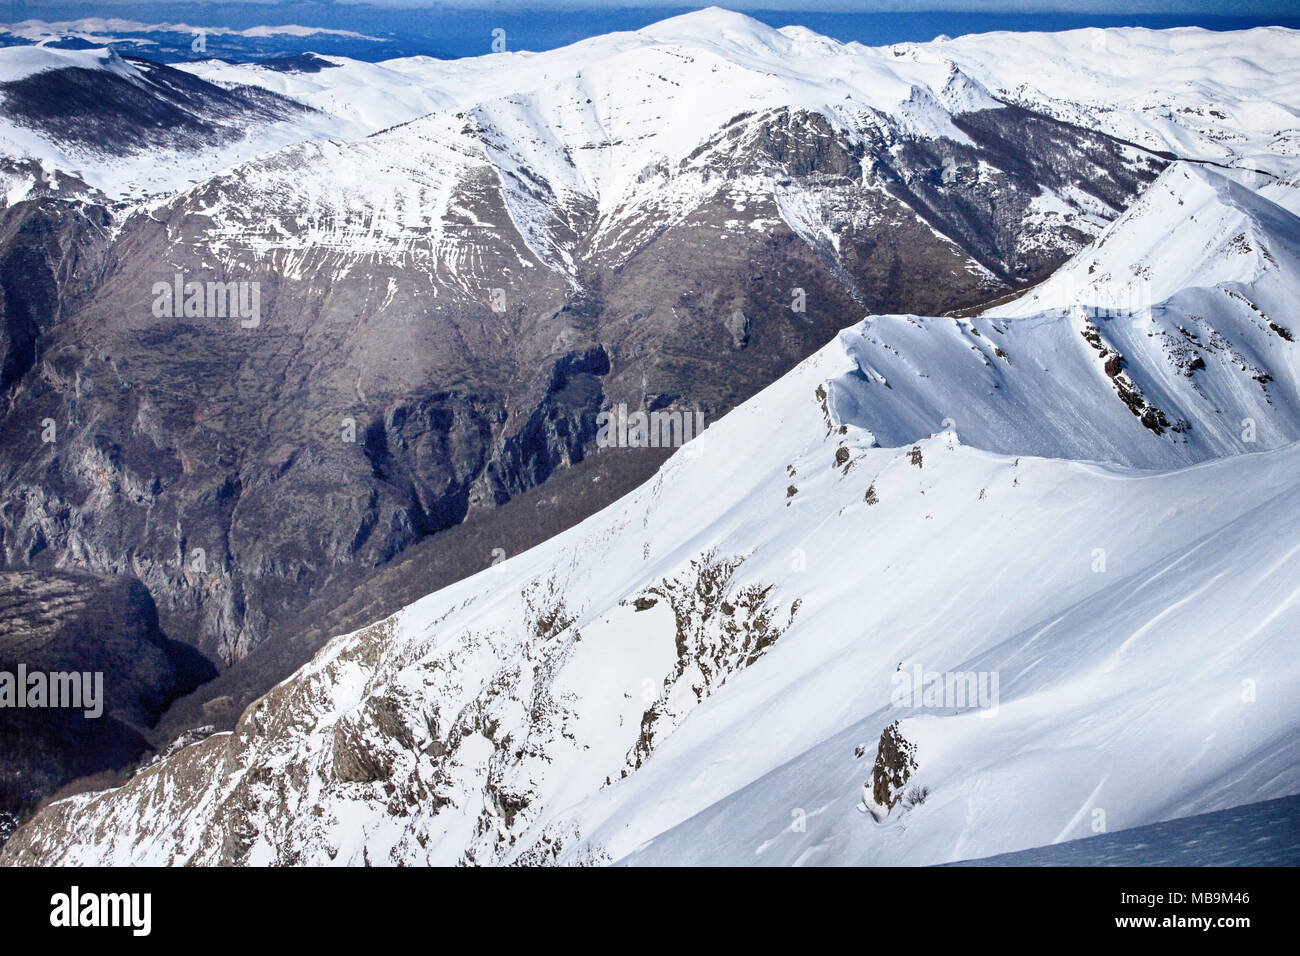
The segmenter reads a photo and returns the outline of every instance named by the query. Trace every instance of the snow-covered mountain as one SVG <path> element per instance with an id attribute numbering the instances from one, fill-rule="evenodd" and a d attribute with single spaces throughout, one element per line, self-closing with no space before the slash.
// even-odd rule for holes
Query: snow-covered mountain
<path id="1" fill-rule="evenodd" d="M 1006 165 L 1007 106 L 950 60 L 837 43 L 800 29 L 774 30 L 748 18 L 716 9 L 671 19 L 637 32 L 599 37 L 543 54 L 518 53 L 450 61 L 418 57 L 373 64 L 319 57 L 311 70 L 204 62 L 188 68 L 209 82 L 262 87 L 336 117 L 340 140 L 385 130 L 365 142 L 327 149 L 307 148 L 234 170 L 222 190 L 227 207 L 211 209 L 225 231 L 261 228 L 269 216 L 310 215 L 310 234 L 266 237 L 260 247 L 316 245 L 323 240 L 316 222 L 342 223 L 353 208 L 370 211 L 361 251 L 400 255 L 426 240 L 433 246 L 459 216 L 447 202 L 478 169 L 498 182 L 511 222 L 539 262 L 577 281 L 578 259 L 595 255 L 617 265 L 642 247 L 644 238 L 686 221 L 712 200 L 722 198 L 735 214 L 723 224 L 730 233 L 787 225 L 848 273 L 849 242 L 893 212 L 889 200 L 900 198 L 968 260 L 955 263 L 975 275 L 1023 271 L 1026 252 L 1073 251 L 1127 203 L 1128 183 L 1084 182 L 1045 133 L 1019 143 L 1021 161 L 1047 160 L 1061 179 L 1044 178 L 1042 169 Z M 970 242 L 988 223 L 951 222 L 943 200 L 953 195 L 991 207 L 999 228 L 1017 236 L 1012 248 Z M 1111 142 L 1068 143 L 1110 171 L 1113 164 L 1149 169 L 1155 157 Z M 779 155 L 808 140 L 845 157 L 842 163 L 811 178 Z M 844 195 L 849 187 L 880 192 L 879 196 Z M 334 240 L 353 245 L 355 226 Z M 434 174 L 429 184 L 413 173 L 418 167 Z M 232 178 L 247 188 L 227 189 Z"/>
<path id="2" fill-rule="evenodd" d="M 67 50 L 38 46 L 0 48 L 0 173 L 4 173 L 4 208 L 46 195 L 104 201 L 144 197 L 189 185 L 237 161 L 306 139 L 331 135 L 339 125 L 333 118 L 257 86 L 213 85 L 181 70 L 142 59 L 126 59 L 107 49 Z"/>
<path id="3" fill-rule="evenodd" d="M 121 788 L 52 805 L 7 845 L 3 862 L 941 862 L 1019 849 L 1298 791 L 1294 653 L 1300 417 L 1300 162 L 1295 151 L 1300 55 L 1293 31 L 1124 30 L 991 35 L 873 49 L 712 9 L 545 53 L 363 63 L 322 54 L 249 66 L 210 60 L 170 68 L 94 50 L 0 48 L 0 485 L 0 559 L 8 566 L 138 576 L 154 598 L 163 630 L 231 666 L 163 723 L 175 734 L 209 723 L 235 728 L 169 754 Z M 713 424 L 665 465 L 659 450 L 600 447 L 597 414 L 620 404 L 648 411 L 692 407 Z M 156 279 L 254 283 L 261 307 L 253 327 L 154 309 Z M 992 707 L 893 696 L 917 672 L 996 682 Z"/>
<path id="4" fill-rule="evenodd" d="M 5 495 L 23 504 L 0 515 L 5 560 L 137 575 L 153 593 L 166 629 L 232 665 L 275 637 L 288 641 L 312 602 L 342 606 L 373 574 L 427 539 L 479 519 L 579 466 L 624 491 L 660 463 L 609 466 L 593 456 L 600 408 L 689 406 L 714 419 L 777 378 L 861 314 L 970 308 L 1044 278 L 1123 212 L 1169 161 L 1136 145 L 998 100 L 954 64 L 897 56 L 713 10 L 542 54 L 515 53 L 449 62 L 418 58 L 367 64 L 322 57 L 244 67 L 205 61 L 180 70 L 88 51 L 29 50 L 1 92 L 0 111 L 31 143 L 7 168 L 5 216 L 16 262 L 0 333 L 0 384 L 13 398 L 0 430 L 6 448 Z M 261 313 L 252 329 L 155 312 L 154 284 L 176 277 L 257 285 Z M 525 520 L 447 564 L 476 568 L 495 547 L 514 554 L 539 540 Z M 291 659 L 229 696 L 233 713 L 307 658 L 310 642 Z M 564 527 L 618 496 L 573 492 L 551 530 Z M 68 425 L 57 445 L 37 441 L 45 417 Z M 210 561 L 197 577 L 181 558 L 198 546 Z M 110 124 L 112 139 L 77 135 Z M 348 421 L 359 440 L 339 440 Z"/>
<path id="5" fill-rule="evenodd" d="M 738 113 L 781 107 L 819 111 L 851 128 L 864 110 L 889 115 L 917 133 L 954 132 L 947 116 L 1010 102 L 1159 151 L 1277 175 L 1298 158 L 1295 94 L 1300 75 L 1293 30 L 1268 27 L 1231 35 L 1192 28 L 1169 30 L 1125 29 L 986 34 L 877 48 L 839 43 L 798 26 L 775 30 L 749 18 L 715 8 L 676 17 L 638 31 L 598 37 L 545 53 L 505 53 L 451 60 L 411 57 L 371 63 L 328 55 L 269 60 L 265 65 L 203 60 L 171 66 L 224 88 L 262 88 L 325 113 L 335 122 L 246 131 L 245 149 L 209 159 L 208 173 L 297 139 L 352 139 L 438 111 L 461 111 L 491 104 L 546 133 L 527 148 L 569 150 L 578 177 L 609 204 L 651 164 L 680 158 Z M 123 61 L 107 51 L 15 46 L 0 49 L 0 81 L 6 84 L 38 74 L 80 70 L 139 76 L 141 60 Z M 167 191 L 167 182 L 141 164 L 102 181 L 111 194 Z M 4 151 L 74 165 L 40 136 L 12 136 Z M 178 171 L 170 189 L 185 184 Z"/>
<path id="6" fill-rule="evenodd" d="M 1204 166 L 1181 162 L 1170 167 L 1099 239 L 1022 297 L 963 321 L 880 315 L 841 337 L 870 393 L 856 387 L 845 394 L 846 410 L 886 444 L 903 444 L 945 417 L 954 420 L 963 439 L 998 452 L 1113 461 L 1140 467 L 1167 467 L 1300 439 L 1300 387 L 1291 319 L 1300 278 L 1300 217 Z"/>
<path id="7" fill-rule="evenodd" d="M 1258 185 L 1295 167 L 1300 151 L 1297 96 L 1296 31 L 1269 26 L 1227 36 L 1202 29 L 1089 29 L 1049 33 L 993 33 L 894 48 L 904 57 L 949 59 L 1004 99 L 1155 149 L 1181 156 L 1256 171 Z"/>
<path id="8" fill-rule="evenodd" d="M 330 643 L 312 662 L 248 709 L 234 730 L 179 750 L 116 790 L 74 797 L 45 809 L 5 846 L 3 863 L 530 863 L 929 864 L 989 856 L 1300 792 L 1300 662 L 1293 649 L 1300 618 L 1300 428 L 1296 375 L 1300 344 L 1278 318 L 1300 290 L 1300 233 L 1294 213 L 1196 163 L 1175 163 L 1098 238 L 1031 294 L 975 317 L 868 316 L 680 450 L 650 482 L 561 536 Z M 1125 291 L 1140 276 L 1149 299 Z"/>

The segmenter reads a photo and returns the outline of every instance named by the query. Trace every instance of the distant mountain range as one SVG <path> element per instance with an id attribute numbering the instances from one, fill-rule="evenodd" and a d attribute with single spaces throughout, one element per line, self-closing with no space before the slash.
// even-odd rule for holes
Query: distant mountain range
<path id="1" fill-rule="evenodd" d="M 292 7 L 297 22 L 267 23 L 267 6 L 261 3 L 178 3 L 162 6 L 118 4 L 110 17 L 99 4 L 41 0 L 39 7 L 16 3 L 0 13 L 11 21 L 0 25 L 0 46 L 36 43 L 73 50 L 109 46 L 121 55 L 138 55 L 169 64 L 211 56 L 244 63 L 311 52 L 374 61 L 414 55 L 444 59 L 479 56 L 491 52 L 495 41 L 510 50 L 547 51 L 607 33 L 638 30 L 673 15 L 691 11 L 690 6 L 590 6 L 519 8 L 484 6 L 323 4 Z M 1231 16 L 1178 13 L 1035 12 L 1029 13 L 965 11 L 915 12 L 875 9 L 865 12 L 757 9 L 748 14 L 774 29 L 797 23 L 836 40 L 880 46 L 903 42 L 928 42 L 938 37 L 993 32 L 1049 32 L 1090 28 L 1141 27 L 1151 29 L 1195 27 L 1221 31 L 1270 26 L 1300 27 L 1300 15 L 1279 11 L 1267 16 Z M 195 49 L 198 30 L 204 34 L 200 49 Z"/>

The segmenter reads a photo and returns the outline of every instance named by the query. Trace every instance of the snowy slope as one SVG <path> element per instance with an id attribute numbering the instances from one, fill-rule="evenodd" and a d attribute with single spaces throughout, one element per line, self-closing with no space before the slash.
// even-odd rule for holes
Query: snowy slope
<path id="1" fill-rule="evenodd" d="M 1300 439 L 1300 356 L 1290 322 L 1300 278 L 1300 217 L 1200 165 L 1175 164 L 1091 245 L 1022 297 L 967 321 L 879 315 L 841 336 L 857 367 L 847 387 L 831 386 L 835 407 L 870 428 L 883 445 L 897 445 L 950 419 L 962 440 L 1002 452 L 1115 461 L 1144 467 L 1168 466 Z"/>
<path id="2" fill-rule="evenodd" d="M 1300 674 L 1290 644 L 1299 622 L 1300 446 L 1160 475 L 984 452 L 936 436 L 908 449 L 870 449 L 858 429 L 828 436 L 814 388 L 846 363 L 830 349 L 706 432 L 698 460 L 678 455 L 652 484 L 551 543 L 421 601 L 381 625 L 339 640 L 247 714 L 233 735 L 213 737 L 142 773 L 124 789 L 58 803 L 7 846 L 5 862 L 397 862 L 614 861 L 641 849 L 634 862 L 931 863 L 997 853 L 1086 835 L 1099 808 L 1114 829 L 1300 790 L 1295 700 Z M 932 789 L 925 805 L 878 825 L 856 809 L 881 729 L 896 719 L 918 750 L 916 779 Z M 891 707 L 891 676 L 898 667 L 1000 673 L 997 715 Z M 851 449 L 848 475 L 834 465 L 838 447 Z M 1242 703 L 1245 680 L 1258 684 L 1257 699 Z M 709 554 L 740 563 L 730 577 Z M 637 612 L 635 597 L 658 602 Z"/>
<path id="3" fill-rule="evenodd" d="M 1284 316 L 1290 288 L 1298 277 L 1296 214 L 1268 196 L 1282 193 L 1278 187 L 1254 192 L 1234 182 L 1217 169 L 1184 162 L 1169 168 L 1095 243 L 1022 298 L 989 313 L 1002 316 L 1022 316 L 1045 308 L 1073 306 L 1129 311 L 1164 302 L 1190 289 L 1252 290 L 1264 300 L 1256 304 Z"/>
<path id="4" fill-rule="evenodd" d="M 1129 829 L 1040 848 L 964 862 L 956 865 L 982 866 L 1300 866 L 1300 797 L 1286 797 Z"/>
<path id="5" fill-rule="evenodd" d="M 202 60 L 177 67 L 218 85 L 241 84 L 269 89 L 334 117 L 337 121 L 330 134 L 334 138 L 348 140 L 357 139 L 436 111 L 459 108 L 459 101 L 434 72 L 439 61 L 422 57 L 374 63 L 327 55 L 313 56 L 324 65 L 316 72 L 287 70 L 253 64 L 229 63 L 219 60 Z"/>
<path id="6" fill-rule="evenodd" d="M 1242 458 L 1160 478 L 1086 471 L 1077 466 L 1020 459 L 1032 478 L 1001 478 L 1008 493 L 1036 486 L 1042 502 L 1012 508 L 964 534 L 949 525 L 941 537 L 907 528 L 923 542 L 908 548 L 903 526 L 872 534 L 871 541 L 889 555 L 860 569 L 889 581 L 886 562 L 897 568 L 891 584 L 912 600 L 886 617 L 873 607 L 839 624 L 858 639 L 845 655 L 818 663 L 838 676 L 806 675 L 812 686 L 801 701 L 839 700 L 864 684 L 877 694 L 861 693 L 859 706 L 872 714 L 763 775 L 642 849 L 632 862 L 724 860 L 771 864 L 944 862 L 1087 836 L 1096 823 L 1116 829 L 1297 791 L 1297 715 L 1290 701 L 1300 675 L 1292 651 L 1298 608 L 1294 579 L 1300 554 L 1296 483 L 1274 469 L 1296 451 L 1277 457 Z M 927 802 L 876 825 L 853 808 L 869 768 L 853 759 L 856 744 L 871 755 L 881 726 L 900 718 L 902 736 L 917 745 L 915 782 L 931 790 Z M 998 710 L 909 709 L 889 705 L 886 651 L 905 668 L 1000 674 Z M 976 473 L 951 505 L 942 479 L 924 491 L 933 521 L 977 498 L 987 480 Z M 727 750 L 744 755 L 777 731 L 774 719 L 728 723 Z M 596 841 L 635 825 L 649 810 L 631 797 L 594 830 Z M 1210 503 L 1217 487 L 1236 496 L 1231 518 Z M 794 809 L 807 811 L 807 832 L 790 829 Z M 690 739 L 682 736 L 660 755 L 680 754 Z M 1042 603 L 1024 617 L 1018 596 Z M 690 802 L 678 799 L 663 820 Z"/>
<path id="7" fill-rule="evenodd" d="M 974 320 L 882 316 L 865 319 L 677 453 L 650 483 L 559 537 L 336 641 L 245 713 L 236 729 L 181 750 L 114 791 L 78 796 L 49 807 L 5 846 L 2 862 L 159 863 L 938 863 L 996 854 L 1129 827 L 1300 792 L 1300 663 L 1293 650 L 1300 612 L 1300 448 L 1294 396 L 1296 347 L 1223 290 L 1266 304 L 1297 289 L 1292 215 L 1212 174 L 1173 166 L 1155 185 L 1149 204 L 1120 220 L 1066 269 L 1145 262 L 1163 298 L 1145 319 L 1055 308 L 1049 281 L 1034 312 L 1025 302 Z M 1169 422 L 1187 422 L 1183 432 L 1147 428 L 1121 399 L 1099 348 L 1124 351 L 1124 377 L 1152 399 L 1168 356 L 1156 343 L 1191 297 L 1228 348 L 1204 351 L 1206 385 L 1158 393 Z M 997 677 L 996 707 L 895 697 L 897 674 L 915 671 Z M 889 726 L 915 751 L 910 784 L 929 788 L 924 803 L 886 808 L 874 797 L 874 764 Z M 1249 348 L 1275 398 L 1262 402 L 1250 385 L 1229 392 L 1229 351 Z M 1215 421 L 1247 417 L 1259 415 L 1256 443 L 1229 448 Z M 1156 222 L 1186 246 L 1160 256 L 1141 243 Z M 1187 250 L 1201 250 L 1199 268 L 1183 272 Z M 1249 225 L 1250 254 L 1230 241 Z"/>
<path id="8" fill-rule="evenodd" d="M 510 223 L 485 222 L 474 211 L 478 198 L 496 188 L 496 173 L 477 144 L 463 135 L 464 119 L 437 113 L 387 133 L 383 137 L 350 144 L 328 141 L 298 145 L 205 182 L 178 196 L 176 203 L 209 225 L 206 245 L 218 256 L 276 255 L 277 272 L 295 278 L 320 256 L 342 252 L 358 270 L 374 264 L 377 256 L 402 266 L 409 275 L 419 270 L 468 292 L 470 279 L 478 279 L 475 288 L 502 283 L 501 267 L 484 264 L 482 249 L 496 239 L 511 240 L 515 234 Z M 515 250 L 514 269 L 530 269 L 536 265 L 526 246 Z"/>

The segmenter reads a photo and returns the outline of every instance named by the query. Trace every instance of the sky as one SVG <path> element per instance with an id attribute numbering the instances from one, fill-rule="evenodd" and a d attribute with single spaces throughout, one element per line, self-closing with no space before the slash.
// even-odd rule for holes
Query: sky
<path id="1" fill-rule="evenodd" d="M 761 9 L 801 10 L 840 13 L 907 12 L 944 11 L 1033 13 L 1038 12 L 1070 13 L 1243 15 L 1300 14 L 1300 0 L 739 0 L 718 5 L 740 10 Z M 636 7 L 682 8 L 683 0 L 638 0 L 634 3 L 620 4 L 587 0 L 242 0 L 241 5 L 253 5 L 278 12 L 300 12 L 345 7 L 364 7 L 433 10 L 440 7 L 481 10 L 523 10 Z M 234 6 L 230 3 L 179 3 L 174 0 L 96 0 L 92 3 L 69 3 L 56 0 L 0 0 L 0 13 L 7 6 L 32 17 L 44 17 L 42 11 L 75 6 L 102 11 L 101 16 L 125 7 L 162 13 L 179 8 Z"/>
<path id="2" fill-rule="evenodd" d="M 661 19 L 708 5 L 677 0 L 637 0 L 627 5 L 593 0 L 251 0 L 0 0 L 0 25 L 34 20 L 57 24 L 89 17 L 129 19 L 133 25 L 114 31 L 97 30 L 91 40 L 100 44 L 110 32 L 121 41 L 139 24 L 179 24 L 229 32 L 263 26 L 288 24 L 357 32 L 370 39 L 364 42 L 317 34 L 297 39 L 281 36 L 260 40 L 232 37 L 214 38 L 207 51 L 213 56 L 246 61 L 310 51 L 371 60 L 414 55 L 456 57 L 486 54 L 495 29 L 506 30 L 513 50 L 546 50 L 606 32 L 638 29 Z M 1300 0 L 733 0 L 718 5 L 745 12 L 775 27 L 797 24 L 839 40 L 879 45 L 998 30 L 1060 30 L 1091 26 L 1204 27 L 1211 29 L 1243 29 L 1263 25 L 1278 25 L 1300 29 Z M 149 46 L 114 45 L 123 55 L 141 55 L 167 62 L 192 58 L 189 39 L 178 34 L 169 41 L 150 34 Z M 30 30 L 7 33 L 0 27 L 0 45 L 34 41 Z"/>

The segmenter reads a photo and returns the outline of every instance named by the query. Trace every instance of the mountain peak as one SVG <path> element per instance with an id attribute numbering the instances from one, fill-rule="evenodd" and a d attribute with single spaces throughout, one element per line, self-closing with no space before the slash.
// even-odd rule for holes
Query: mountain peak
<path id="1" fill-rule="evenodd" d="M 75 68 L 90 70 L 106 70 L 125 76 L 135 75 L 135 70 L 114 51 L 107 47 L 72 50 L 43 46 L 14 46 L 0 49 L 0 82 L 10 82 L 51 70 Z"/>
<path id="2" fill-rule="evenodd" d="M 661 20 L 642 29 L 638 33 L 659 40 L 726 41 L 733 44 L 754 48 L 782 48 L 790 42 L 780 31 L 744 14 L 715 6 Z"/>

